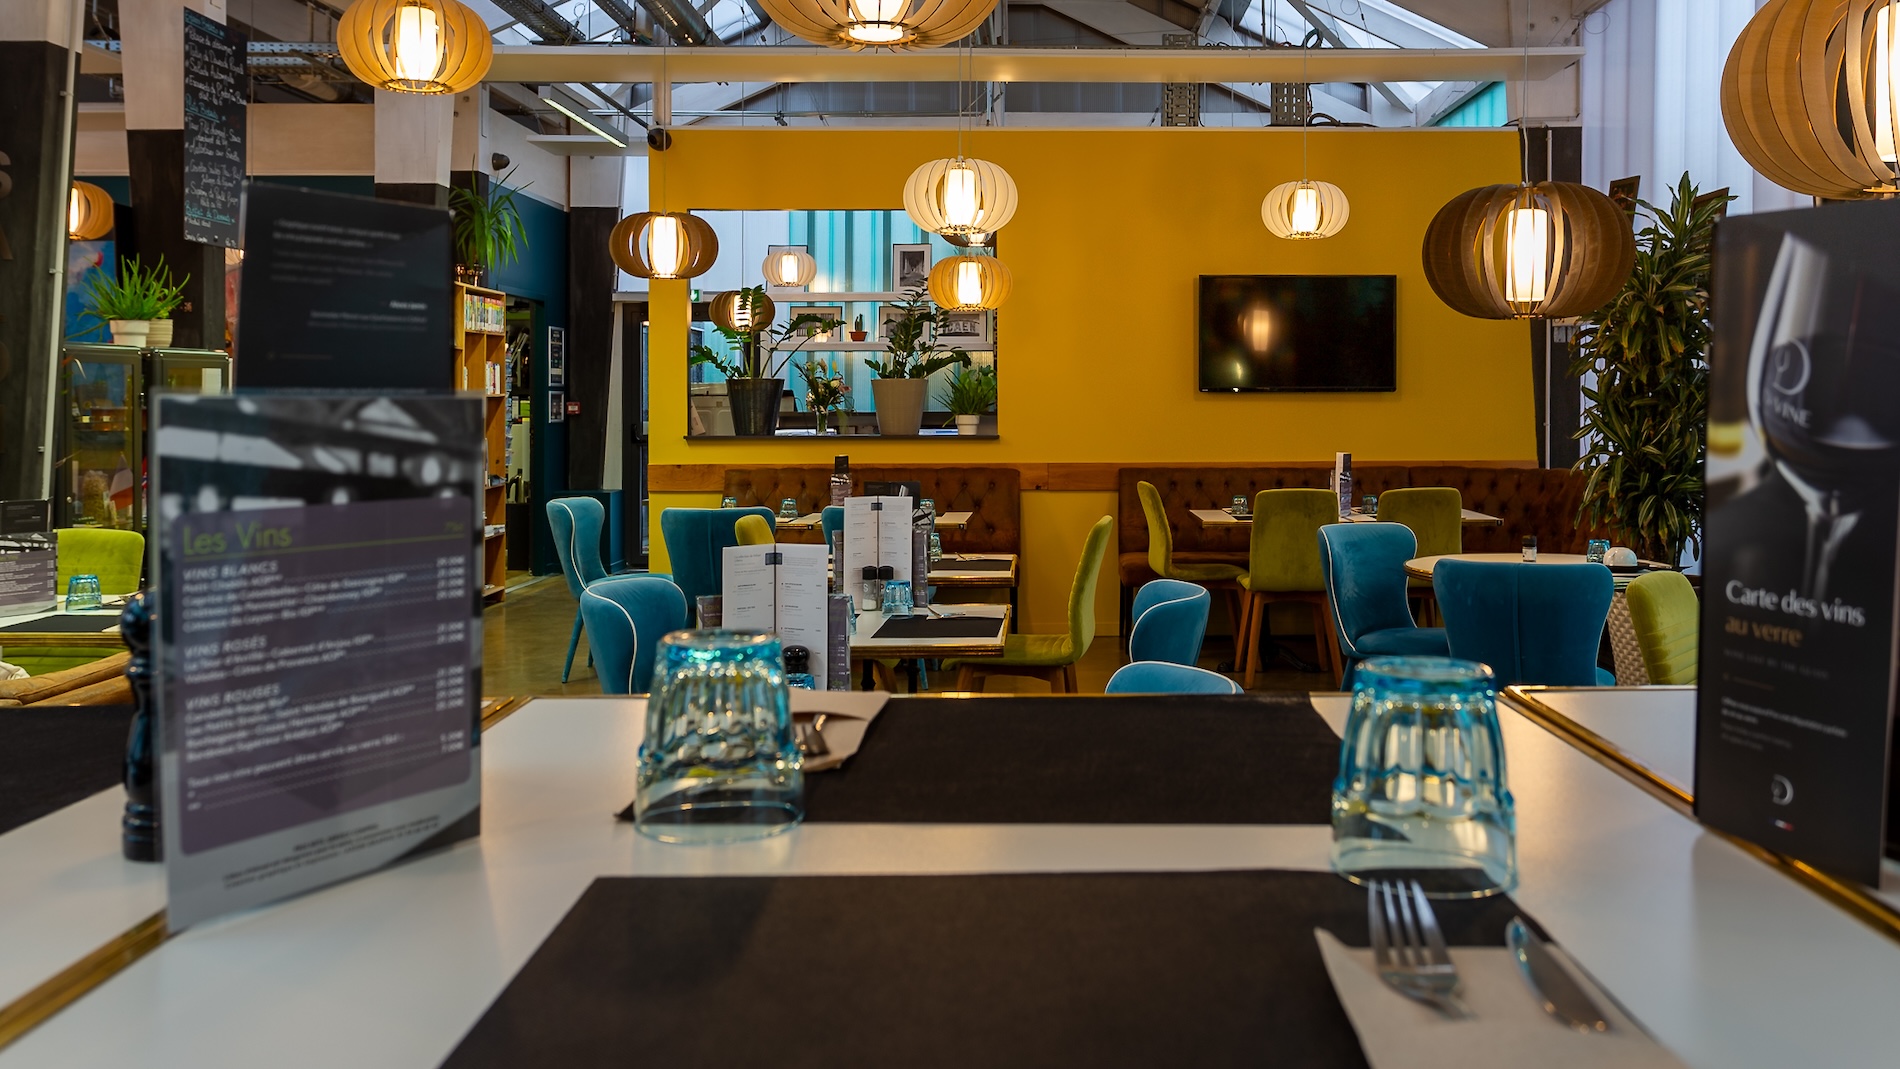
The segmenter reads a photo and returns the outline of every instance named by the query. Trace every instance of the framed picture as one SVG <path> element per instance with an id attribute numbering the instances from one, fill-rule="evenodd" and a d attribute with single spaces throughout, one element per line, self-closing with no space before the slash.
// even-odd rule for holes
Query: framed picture
<path id="1" fill-rule="evenodd" d="M 950 311 L 945 313 L 945 318 L 936 332 L 936 340 L 955 347 L 968 347 L 988 344 L 990 340 L 989 312 L 980 311 Z"/>
<path id="2" fill-rule="evenodd" d="M 564 339 L 565 335 L 564 328 L 547 327 L 548 372 L 547 385 L 551 387 L 564 386 Z"/>
<path id="3" fill-rule="evenodd" d="M 548 396 L 547 420 L 551 423 L 564 422 L 566 409 L 564 391 L 549 391 Z"/>
<path id="4" fill-rule="evenodd" d="M 891 274 L 893 292 L 901 292 L 926 284 L 932 263 L 931 245 L 927 244 L 893 244 L 892 249 Z"/>
<path id="5" fill-rule="evenodd" d="M 1640 194 L 1640 176 L 1616 179 L 1609 184 L 1608 197 L 1627 213 L 1633 215 L 1637 206 L 1636 202 Z"/>
<path id="6" fill-rule="evenodd" d="M 889 341 L 891 326 L 902 316 L 902 308 L 894 304 L 879 305 L 877 312 L 877 327 L 874 339 L 878 341 Z"/>
<path id="7" fill-rule="evenodd" d="M 1719 205 L 1718 212 L 1716 217 L 1718 221 L 1726 218 L 1727 205 L 1730 194 L 1728 186 L 1701 194 L 1692 201 L 1692 210 L 1699 209 L 1708 203 L 1713 201 Z"/>
<path id="8" fill-rule="evenodd" d="M 800 333 L 817 341 L 834 342 L 843 340 L 848 323 L 842 305 L 811 305 L 807 306 L 794 306 L 787 309 L 788 317 L 794 318 L 804 315 L 814 315 L 839 321 L 839 326 L 830 331 L 819 331 L 813 326 L 809 325 L 801 329 Z"/>

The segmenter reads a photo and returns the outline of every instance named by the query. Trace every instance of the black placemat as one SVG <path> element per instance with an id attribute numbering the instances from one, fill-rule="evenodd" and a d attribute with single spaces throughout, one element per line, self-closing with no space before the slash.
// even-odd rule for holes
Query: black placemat
<path id="1" fill-rule="evenodd" d="M 945 558 L 938 563 L 938 569 L 945 571 L 963 572 L 970 571 L 1008 571 L 1013 565 L 1013 561 L 1005 559 L 951 559 Z"/>
<path id="2" fill-rule="evenodd" d="M 872 637 L 883 639 L 923 640 L 953 638 L 994 638 L 998 635 L 1002 622 L 1001 618 L 986 616 L 963 616 L 933 617 L 919 613 L 908 618 L 895 618 L 884 621 Z"/>
<path id="3" fill-rule="evenodd" d="M 1330 874 L 1280 870 L 1193 873 L 749 878 L 608 878 L 595 881 L 444 1063 L 453 1069 L 715 1064 L 790 1067 L 1194 1066 L 1361 1067 L 1367 1064 L 1319 955 L 1312 929 L 1325 927 L 1350 945 L 1367 946 L 1364 891 Z M 1436 905 L 1446 939 L 1454 945 L 1500 945 L 1515 904 L 1501 898 Z"/>
<path id="4" fill-rule="evenodd" d="M 0 835 L 121 782 L 132 706 L 124 706 L 0 707 Z"/>
<path id="5" fill-rule="evenodd" d="M 117 629 L 118 618 L 110 615 L 96 615 L 59 614 L 33 620 L 0 626 L 0 634 L 9 633 L 88 633 L 97 634 Z"/>
<path id="6" fill-rule="evenodd" d="M 893 698 L 872 725 L 859 749 L 841 768 L 806 776 L 807 820 L 845 822 L 1010 823 L 1329 824 L 1330 794 L 1338 760 L 1339 740 L 1303 694 L 1271 695 L 981 698 Z"/>

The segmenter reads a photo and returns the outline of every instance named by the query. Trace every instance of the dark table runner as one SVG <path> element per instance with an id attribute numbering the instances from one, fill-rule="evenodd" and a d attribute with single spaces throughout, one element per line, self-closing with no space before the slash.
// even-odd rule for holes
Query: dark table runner
<path id="1" fill-rule="evenodd" d="M 96 616 L 61 614 L 47 617 L 0 626 L 0 633 L 55 633 L 98 634 L 117 629 L 118 617 L 103 615 Z"/>
<path id="2" fill-rule="evenodd" d="M 769 878 L 609 878 L 596 880 L 444 1063 L 453 1069 L 715 1064 L 790 1067 L 1192 1066 L 1364 1067 L 1364 1056 L 1324 968 L 1312 929 L 1325 927 L 1350 945 L 1368 945 L 1364 891 L 1331 874 L 1280 870 L 1187 873 Z M 1447 941 L 1454 945 L 1500 945 L 1515 904 L 1501 897 L 1436 905 Z"/>
<path id="3" fill-rule="evenodd" d="M 957 559 L 947 558 L 939 562 L 938 568 L 945 571 L 1008 571 L 1015 562 L 1005 559 Z"/>
<path id="4" fill-rule="evenodd" d="M 121 780 L 132 707 L 126 706 L 20 707 L 0 708 L 0 835 L 117 784 Z"/>
<path id="5" fill-rule="evenodd" d="M 872 725 L 859 751 L 840 768 L 806 776 L 807 820 L 840 822 L 1013 823 L 1328 824 L 1340 742 L 1303 694 L 1272 695 L 982 698 L 894 698 Z"/>
<path id="6" fill-rule="evenodd" d="M 935 617 L 920 613 L 907 618 L 892 618 L 883 622 L 872 637 L 882 639 L 923 640 L 953 638 L 996 638 L 1003 622 L 1000 617 L 980 616 L 961 616 Z"/>

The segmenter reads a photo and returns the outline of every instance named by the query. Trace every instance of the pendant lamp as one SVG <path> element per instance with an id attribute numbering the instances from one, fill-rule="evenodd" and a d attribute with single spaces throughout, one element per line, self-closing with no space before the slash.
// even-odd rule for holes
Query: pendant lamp
<path id="1" fill-rule="evenodd" d="M 1013 216 L 1017 206 L 1017 186 L 1005 170 L 991 162 L 959 156 L 931 161 L 919 166 L 908 178 L 903 194 L 907 214 L 922 230 L 946 236 L 989 235 L 1002 228 Z"/>
<path id="2" fill-rule="evenodd" d="M 709 317 L 716 325 L 737 333 L 753 334 L 769 326 L 776 317 L 776 306 L 772 300 L 762 294 L 739 290 L 724 292 L 714 297 L 709 305 Z"/>
<path id="3" fill-rule="evenodd" d="M 1349 203 L 1343 191 L 1331 182 L 1304 180 L 1281 183 L 1268 193 L 1261 205 L 1262 221 L 1276 237 L 1299 240 L 1326 238 L 1338 234 L 1349 218 Z"/>
<path id="4" fill-rule="evenodd" d="M 440 94 L 460 92 L 481 82 L 491 65 L 493 49 L 491 34 L 480 16 L 458 0 L 355 0 L 338 21 L 336 39 L 338 51 L 353 75 L 376 88 L 416 94 Z"/>
<path id="5" fill-rule="evenodd" d="M 654 279 L 678 279 L 695 277 L 712 267 L 718 252 L 717 236 L 709 224 L 688 212 L 659 213 L 639 212 L 623 218 L 610 234 L 610 251 L 616 265 L 635 277 Z"/>
<path id="6" fill-rule="evenodd" d="M 927 280 L 928 291 L 933 302 L 945 309 L 953 311 L 995 310 L 1007 299 L 1013 280 L 1006 266 L 994 256 L 978 255 L 961 255 L 940 260 L 932 267 Z"/>
<path id="7" fill-rule="evenodd" d="M 1531 185 L 1496 184 L 1467 191 L 1443 206 L 1428 226 L 1423 245 L 1423 265 L 1428 283 L 1443 302 L 1461 314 L 1484 319 L 1562 318 L 1587 314 L 1612 299 L 1635 265 L 1635 243 L 1627 215 L 1603 193 L 1575 183 L 1542 182 Z"/>
<path id="8" fill-rule="evenodd" d="M 1769 180 L 1796 192 L 1833 199 L 1856 199 L 1891 195 L 1900 190 L 1896 177 L 1895 116 L 1900 107 L 1900 4 L 1893 0 L 1768 0 L 1745 25 L 1728 55 L 1721 78 L 1721 108 L 1726 129 L 1740 154 Z"/>
<path id="9" fill-rule="evenodd" d="M 817 267 L 815 259 L 803 246 L 792 246 L 769 252 L 761 268 L 767 286 L 780 289 L 799 289 L 807 287 L 815 277 Z"/>
<path id="10" fill-rule="evenodd" d="M 112 230 L 114 223 L 114 205 L 109 195 L 101 187 L 82 181 L 73 181 L 69 197 L 68 232 L 70 240 L 97 240 L 104 237 Z"/>
<path id="11" fill-rule="evenodd" d="M 757 0 L 757 5 L 775 23 L 796 36 L 822 46 L 854 50 L 882 48 L 898 51 L 939 47 L 963 39 L 979 27 L 994 10 L 997 0 Z"/>

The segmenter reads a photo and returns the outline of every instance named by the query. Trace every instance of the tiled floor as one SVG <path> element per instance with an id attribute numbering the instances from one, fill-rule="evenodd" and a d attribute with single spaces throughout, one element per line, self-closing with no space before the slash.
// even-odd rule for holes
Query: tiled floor
<path id="1" fill-rule="evenodd" d="M 549 576 L 511 588 L 503 602 L 489 607 L 484 614 L 484 691 L 489 697 L 599 694 L 597 678 L 587 663 L 587 643 L 583 634 L 568 684 L 559 681 L 575 614 L 575 602 L 560 576 Z M 1116 636 L 1099 636 L 1078 664 L 1078 682 L 1082 692 L 1101 692 L 1112 673 L 1126 661 Z M 1298 672 L 1282 660 L 1263 669 L 1256 681 L 1254 690 L 1332 690 L 1330 674 Z M 1201 665 L 1214 670 L 1232 657 L 1231 640 L 1224 636 L 1209 637 Z M 987 686 L 990 691 L 1044 692 L 1048 688 L 1041 681 L 1012 677 L 995 677 Z M 1310 639 L 1293 639 L 1286 644 L 1308 662 L 1315 659 Z M 954 679 L 947 673 L 932 673 L 930 689 L 942 689 Z"/>

